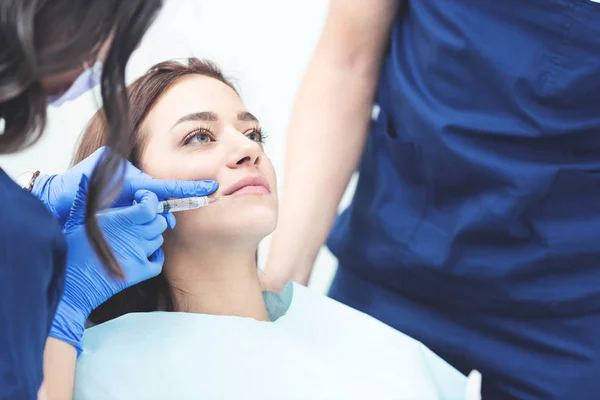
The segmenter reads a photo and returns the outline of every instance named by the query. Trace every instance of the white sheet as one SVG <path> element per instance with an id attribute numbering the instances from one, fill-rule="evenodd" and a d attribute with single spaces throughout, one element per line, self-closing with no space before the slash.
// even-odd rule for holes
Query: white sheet
<path id="1" fill-rule="evenodd" d="M 260 322 L 246 318 L 179 313 L 158 312 L 128 315 L 87 330 L 84 336 L 84 350 L 78 361 L 74 399 L 303 399 L 372 399 L 465 400 L 466 378 L 420 343 L 368 316 L 299 285 L 294 285 L 291 303 L 286 315 L 273 322 Z"/>

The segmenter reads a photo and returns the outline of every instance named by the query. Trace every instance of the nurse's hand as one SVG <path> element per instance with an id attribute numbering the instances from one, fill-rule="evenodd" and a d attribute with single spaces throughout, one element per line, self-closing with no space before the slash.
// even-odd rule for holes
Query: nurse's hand
<path id="1" fill-rule="evenodd" d="M 106 239 L 123 270 L 125 280 L 113 277 L 96 255 L 88 240 L 83 222 L 85 214 L 87 190 L 87 178 L 83 177 L 64 228 L 68 248 L 65 288 L 51 327 L 50 336 L 73 345 L 80 354 L 82 348 L 81 343 L 85 322 L 92 311 L 115 294 L 132 285 L 155 276 L 161 272 L 165 256 L 160 248 L 163 242 L 162 234 L 169 225 L 174 227 L 175 221 L 173 214 L 157 215 L 158 199 L 156 195 L 146 190 L 137 191 L 134 196 L 137 204 L 98 216 L 98 223 Z"/>
<path id="2" fill-rule="evenodd" d="M 64 173 L 56 175 L 40 175 L 36 179 L 31 193 L 43 202 L 63 226 L 67 218 L 83 175 L 90 178 L 95 167 L 105 152 L 110 150 L 106 147 L 102 147 L 87 158 Z M 177 198 L 197 196 L 206 196 L 214 192 L 218 186 L 216 182 L 211 180 L 199 181 L 175 181 L 154 179 L 141 171 L 127 161 L 125 175 L 125 182 L 118 197 L 113 206 L 131 205 L 134 194 L 139 190 L 144 189 L 153 192 L 161 200 L 168 198 Z"/>

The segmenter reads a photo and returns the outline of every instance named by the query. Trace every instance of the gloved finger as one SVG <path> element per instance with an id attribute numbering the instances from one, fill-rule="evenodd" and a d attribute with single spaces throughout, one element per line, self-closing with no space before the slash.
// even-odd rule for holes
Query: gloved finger
<path id="1" fill-rule="evenodd" d="M 176 218 L 173 213 L 169 212 L 170 213 L 162 214 L 165 219 L 166 219 L 168 228 L 172 229 L 175 228 L 176 224 Z"/>
<path id="2" fill-rule="evenodd" d="M 164 254 L 163 250 L 159 248 L 156 252 L 151 255 L 148 260 L 149 262 L 148 269 L 150 274 L 153 274 L 153 276 L 156 276 L 161 273 L 163 265 L 164 265 Z"/>
<path id="3" fill-rule="evenodd" d="M 151 279 L 161 273 L 164 262 L 164 252 L 160 248 L 152 254 L 140 265 L 138 264 L 136 267 L 135 273 L 128 274 L 128 281 L 129 287 L 145 280 Z"/>
<path id="4" fill-rule="evenodd" d="M 112 151 L 108 146 L 102 146 L 95 151 L 83 160 L 71 168 L 70 170 L 76 170 L 89 177 L 100 161 L 104 157 L 110 154 Z"/>
<path id="5" fill-rule="evenodd" d="M 163 243 L 164 243 L 164 239 L 162 235 L 160 235 L 152 239 L 144 241 L 143 246 L 142 246 L 146 257 L 149 257 L 158 250 L 159 250 Z"/>
<path id="6" fill-rule="evenodd" d="M 154 220 L 158 213 L 158 198 L 153 192 L 146 190 L 140 190 L 134 193 L 134 198 L 137 203 L 121 211 L 123 214 L 133 222 L 140 225 L 145 224 Z"/>
<path id="7" fill-rule="evenodd" d="M 140 238 L 147 240 L 153 239 L 158 236 L 162 235 L 167 228 L 168 227 L 168 223 L 164 215 L 158 214 L 154 220 L 145 224 L 139 226 L 137 230 Z"/>
<path id="8" fill-rule="evenodd" d="M 212 180 L 190 181 L 163 180 L 155 179 L 143 173 L 138 177 L 128 178 L 121 192 L 120 198 L 126 197 L 140 190 L 149 190 L 156 194 L 159 199 L 174 198 L 184 198 L 198 196 L 206 196 L 216 191 L 218 187 L 217 182 Z"/>
<path id="9" fill-rule="evenodd" d="M 133 170 L 140 171 L 132 165 L 130 161 L 126 160 L 107 146 L 102 146 L 80 163 L 73 167 L 74 172 L 78 172 L 85 176 L 91 177 L 95 169 L 107 158 L 115 158 L 119 159 L 118 167 L 108 179 L 106 186 L 107 191 L 117 190 L 120 191 L 124 182 L 124 178 L 132 168 Z M 110 207 L 111 203 L 105 203 L 103 207 Z"/>

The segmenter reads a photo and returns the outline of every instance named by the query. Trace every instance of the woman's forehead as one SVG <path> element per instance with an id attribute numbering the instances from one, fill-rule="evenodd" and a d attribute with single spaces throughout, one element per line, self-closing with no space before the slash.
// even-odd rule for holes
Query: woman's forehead
<path id="1" fill-rule="evenodd" d="M 246 109 L 244 104 L 236 92 L 226 84 L 216 79 L 199 75 L 191 75 L 180 78 L 177 82 L 171 86 L 159 100 L 157 106 L 174 115 L 195 112 L 209 111 L 225 117 L 231 113 L 230 117 L 235 117 L 239 111 L 245 111 Z"/>
<path id="2" fill-rule="evenodd" d="M 189 115 L 205 113 L 216 116 L 210 120 L 232 123 L 240 119 L 238 115 L 247 111 L 243 102 L 236 92 L 226 84 L 216 79 L 196 74 L 182 77 L 165 91 L 155 104 L 143 124 L 143 130 L 151 130 L 168 131 L 180 120 Z"/>

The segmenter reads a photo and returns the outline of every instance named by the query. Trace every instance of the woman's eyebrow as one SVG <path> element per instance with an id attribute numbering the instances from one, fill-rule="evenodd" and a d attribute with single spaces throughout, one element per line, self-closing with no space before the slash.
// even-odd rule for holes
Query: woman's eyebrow
<path id="1" fill-rule="evenodd" d="M 185 122 L 194 121 L 218 121 L 218 117 L 216 113 L 212 112 L 198 112 L 194 113 L 191 113 L 179 118 L 171 128 L 172 129 L 177 125 Z"/>
<path id="2" fill-rule="evenodd" d="M 240 121 L 249 121 L 258 122 L 258 120 L 254 115 L 249 112 L 245 111 L 242 111 L 237 114 L 237 119 Z"/>
<path id="3" fill-rule="evenodd" d="M 218 121 L 219 119 L 217 114 L 213 112 L 197 112 L 188 114 L 179 118 L 171 128 L 172 129 L 177 125 L 185 122 L 196 121 Z M 258 119 L 254 115 L 249 112 L 245 111 L 240 111 L 237 115 L 237 119 L 240 121 L 249 121 L 258 122 Z"/>

